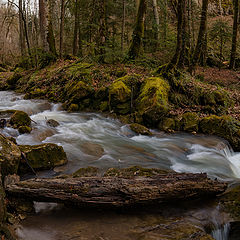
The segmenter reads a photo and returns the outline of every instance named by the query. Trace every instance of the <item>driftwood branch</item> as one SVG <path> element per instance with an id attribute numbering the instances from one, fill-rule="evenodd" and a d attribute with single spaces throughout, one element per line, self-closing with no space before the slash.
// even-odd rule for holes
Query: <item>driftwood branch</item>
<path id="1" fill-rule="evenodd" d="M 192 199 L 207 198 L 215 196 L 225 190 L 227 185 L 218 181 L 209 179 L 206 174 L 184 174 L 173 173 L 169 174 L 162 174 L 151 177 L 136 177 L 128 179 L 127 178 L 107 177 L 92 177 L 70 178 L 63 179 L 59 178 L 49 179 L 34 179 L 23 181 L 19 181 L 10 175 L 5 181 L 5 186 L 7 194 L 26 198 L 37 201 L 59 202 L 64 203 L 82 206 L 94 206 L 98 205 L 115 206 L 126 206 L 142 204 L 153 204 L 166 202 Z"/>

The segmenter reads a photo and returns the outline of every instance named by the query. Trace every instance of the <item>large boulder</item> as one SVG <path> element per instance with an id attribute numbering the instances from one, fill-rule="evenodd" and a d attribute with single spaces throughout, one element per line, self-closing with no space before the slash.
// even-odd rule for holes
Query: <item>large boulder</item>
<path id="1" fill-rule="evenodd" d="M 12 174 L 17 173 L 19 164 L 21 159 L 21 152 L 19 148 L 15 143 L 11 141 L 7 138 L 4 135 L 0 134 L 0 156 L 1 172 L 3 176 L 3 177 L 9 174 Z"/>
<path id="2" fill-rule="evenodd" d="M 198 129 L 199 118 L 197 114 L 193 112 L 187 112 L 188 113 L 184 113 L 182 116 L 181 122 L 180 122 L 182 130 L 184 131 L 191 132 L 196 131 L 197 133 Z"/>
<path id="3" fill-rule="evenodd" d="M 109 103 L 113 111 L 121 114 L 125 114 L 129 113 L 131 109 L 130 110 L 131 104 L 130 106 L 131 94 L 131 90 L 124 82 L 120 80 L 117 80 L 113 82 L 109 88 Z"/>
<path id="4" fill-rule="evenodd" d="M 20 165 L 20 172 L 24 172 L 29 171 L 29 167 L 27 165 L 26 160 L 31 167 L 36 170 L 52 169 L 52 168 L 63 165 L 67 163 L 67 157 L 62 147 L 55 144 L 49 143 L 44 144 L 31 146 L 29 145 L 20 145 L 19 147 L 24 154 L 26 158 L 25 160 L 23 159 Z"/>
<path id="5" fill-rule="evenodd" d="M 10 124 L 15 128 L 18 128 L 22 126 L 26 126 L 30 127 L 31 125 L 31 120 L 27 113 L 26 113 L 22 111 L 18 111 L 18 110 L 11 116 L 10 120 Z"/>
<path id="6" fill-rule="evenodd" d="M 234 150 L 239 151 L 240 149 L 240 122 L 234 119 L 230 116 L 221 116 L 211 115 L 201 119 L 199 126 L 201 132 L 205 134 L 215 135 L 223 138 L 227 140 L 233 148 Z"/>
<path id="7" fill-rule="evenodd" d="M 150 126 L 157 126 L 157 125 L 163 117 L 164 116 L 168 113 L 169 109 L 168 99 L 168 95 L 170 88 L 169 84 L 162 78 L 160 77 L 151 77 L 147 79 L 146 79 L 142 85 L 139 97 L 137 99 L 137 109 L 143 117 L 143 121 L 145 125 Z"/>

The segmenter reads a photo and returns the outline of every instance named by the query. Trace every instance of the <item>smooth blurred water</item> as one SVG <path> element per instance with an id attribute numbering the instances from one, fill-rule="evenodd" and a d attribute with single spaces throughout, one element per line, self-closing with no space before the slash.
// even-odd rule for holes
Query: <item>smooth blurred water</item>
<path id="1" fill-rule="evenodd" d="M 111 167 L 124 167 L 138 165 L 145 167 L 154 167 L 166 169 L 172 169 L 178 172 L 191 172 L 193 173 L 206 172 L 210 177 L 222 179 L 226 181 L 238 181 L 240 178 L 240 153 L 233 152 L 230 146 L 223 140 L 219 138 L 210 136 L 196 136 L 188 134 L 175 134 L 169 135 L 152 129 L 153 137 L 138 135 L 131 131 L 127 125 L 124 125 L 118 121 L 95 113 L 69 113 L 62 110 L 60 104 L 52 104 L 43 100 L 24 100 L 22 96 L 12 92 L 0 92 L 0 110 L 15 109 L 24 111 L 28 113 L 33 121 L 32 124 L 33 131 L 29 134 L 19 135 L 17 130 L 10 128 L 6 128 L 1 131 L 5 134 L 11 136 L 16 137 L 18 144 L 28 144 L 32 145 L 48 142 L 55 143 L 62 146 L 66 152 L 69 160 L 67 165 L 54 169 L 56 172 L 71 173 L 77 170 L 81 167 L 94 166 L 104 169 Z M 55 239 L 55 231 L 37 229 L 32 226 L 29 228 L 18 228 L 18 235 L 23 239 L 31 239 L 32 235 L 36 239 Z M 216 230 L 212 234 L 215 239 L 220 240 L 226 240 L 228 225 L 215 225 Z M 54 209 L 55 205 L 43 204 L 36 204 L 36 212 L 39 213 L 43 209 Z M 53 119 L 59 122 L 59 126 L 55 128 L 50 127 L 45 123 L 49 119 Z M 39 220 L 42 226 L 42 217 Z"/>

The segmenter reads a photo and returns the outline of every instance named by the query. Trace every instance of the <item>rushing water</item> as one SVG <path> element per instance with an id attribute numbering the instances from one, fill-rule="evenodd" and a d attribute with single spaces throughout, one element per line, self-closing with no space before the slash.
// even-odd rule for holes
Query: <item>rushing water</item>
<path id="1" fill-rule="evenodd" d="M 153 137 L 137 135 L 128 128 L 128 126 L 122 124 L 118 121 L 99 114 L 91 113 L 68 113 L 62 110 L 60 105 L 56 104 L 51 104 L 43 100 L 24 100 L 21 95 L 17 95 L 11 92 L 0 92 L 0 110 L 13 109 L 22 110 L 28 113 L 34 122 L 32 123 L 33 131 L 29 134 L 19 135 L 17 131 L 11 128 L 5 128 L 2 132 L 7 135 L 16 137 L 18 144 L 40 144 L 46 142 L 55 143 L 62 146 L 66 152 L 69 160 L 67 165 L 42 174 L 44 176 L 58 172 L 71 173 L 82 167 L 91 166 L 95 166 L 104 169 L 111 167 L 125 167 L 135 165 L 140 165 L 144 167 L 154 167 L 166 169 L 172 169 L 178 172 L 207 172 L 210 177 L 222 179 L 226 181 L 237 181 L 240 177 L 240 153 L 234 153 L 226 142 L 221 139 L 215 137 L 197 136 L 185 134 L 179 134 L 169 135 L 153 130 Z M 47 126 L 46 119 L 54 119 L 60 123 L 59 127 L 54 128 Z M 55 232 L 42 231 L 46 236 L 41 239 L 55 239 Z M 19 236 L 24 236 L 23 239 L 32 239 L 26 237 L 25 230 L 19 229 Z M 213 236 L 223 235 L 218 230 Z M 37 236 L 34 229 L 31 229 L 33 235 Z M 220 240 L 227 238 L 214 237 Z"/>

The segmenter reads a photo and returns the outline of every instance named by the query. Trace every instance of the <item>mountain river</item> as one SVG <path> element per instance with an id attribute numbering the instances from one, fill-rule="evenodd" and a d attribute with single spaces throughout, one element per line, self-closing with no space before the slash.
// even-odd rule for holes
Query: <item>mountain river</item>
<path id="1" fill-rule="evenodd" d="M 50 103 L 44 100 L 24 100 L 22 96 L 10 91 L 0 92 L 0 110 L 14 109 L 26 111 L 31 116 L 33 131 L 29 134 L 19 135 L 16 129 L 8 128 L 1 130 L 3 134 L 15 137 L 18 144 L 25 144 L 32 145 L 44 143 L 55 143 L 62 146 L 67 154 L 69 162 L 66 166 L 59 167 L 52 170 L 37 173 L 41 177 L 50 177 L 62 173 L 70 174 L 82 167 L 94 166 L 104 170 L 110 167 L 126 167 L 136 165 L 151 168 L 171 169 L 178 172 L 190 172 L 194 173 L 205 172 L 211 177 L 230 182 L 238 182 L 240 178 L 240 153 L 234 153 L 228 143 L 220 138 L 200 135 L 180 134 L 169 135 L 152 129 L 153 137 L 138 135 L 131 131 L 128 126 L 106 116 L 94 113 L 69 113 L 61 109 L 61 105 Z M 216 230 L 211 234 L 216 240 L 228 240 L 228 225 L 223 216 L 218 216 L 218 210 L 210 206 L 204 207 L 194 207 L 185 212 L 173 210 L 174 214 L 166 213 L 163 209 L 137 212 L 133 211 L 126 213 L 121 212 L 89 211 L 70 209 L 54 203 L 41 203 L 35 202 L 35 208 L 36 214 L 25 219 L 16 231 L 20 239 L 29 240 L 94 239 L 105 240 L 150 239 L 169 239 L 167 238 L 159 238 L 160 235 L 156 235 L 156 231 L 146 230 L 146 226 L 156 227 L 167 219 L 162 216 L 173 219 L 173 214 L 175 221 L 183 221 L 183 215 L 193 222 L 201 222 L 207 218 L 211 218 L 212 223 L 216 222 Z M 46 125 L 46 119 L 54 119 L 60 123 L 59 127 L 53 128 Z M 103 151 L 93 151 L 94 147 Z"/>

